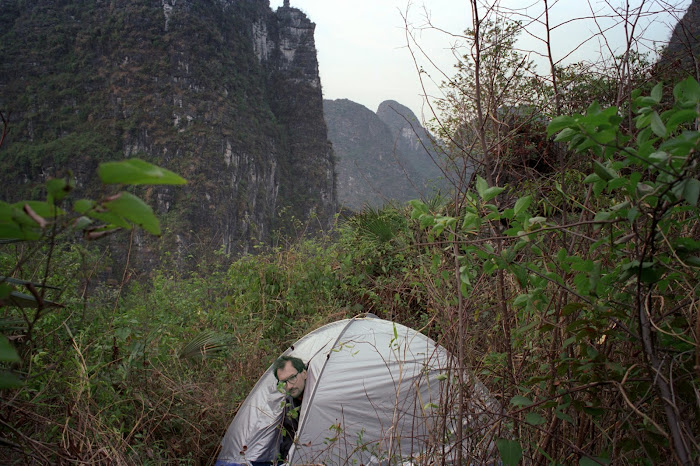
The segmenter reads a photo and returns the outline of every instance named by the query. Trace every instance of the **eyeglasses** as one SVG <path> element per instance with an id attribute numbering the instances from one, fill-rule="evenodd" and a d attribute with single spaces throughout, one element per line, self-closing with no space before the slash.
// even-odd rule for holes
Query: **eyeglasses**
<path id="1" fill-rule="evenodd" d="M 291 384 L 295 383 L 296 380 L 299 375 L 299 373 L 298 371 L 295 375 L 291 376 L 286 379 L 282 380 L 279 380 L 280 383 L 285 384 Z"/>

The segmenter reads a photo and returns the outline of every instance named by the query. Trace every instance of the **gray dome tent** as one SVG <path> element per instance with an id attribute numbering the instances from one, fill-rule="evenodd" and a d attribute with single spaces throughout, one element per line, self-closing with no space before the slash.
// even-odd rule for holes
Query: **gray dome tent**
<path id="1" fill-rule="evenodd" d="M 311 332 L 291 346 L 284 354 L 298 357 L 308 364 L 308 376 L 299 418 L 299 428 L 288 458 L 290 464 L 425 464 L 427 456 L 451 459 L 457 457 L 454 446 L 455 416 L 445 412 L 445 406 L 451 406 L 450 398 L 455 396 L 450 375 L 454 361 L 448 352 L 429 338 L 407 327 L 369 315 L 334 322 Z M 278 455 L 281 422 L 285 397 L 277 388 L 271 366 L 260 379 L 239 409 L 223 439 L 217 466 L 245 465 L 257 462 L 274 462 Z M 494 443 L 487 431 L 493 430 L 491 420 L 501 409 L 482 384 L 473 377 L 469 377 L 469 417 L 462 420 L 464 431 L 472 433 L 462 443 L 466 459 L 483 464 L 493 457 Z"/>

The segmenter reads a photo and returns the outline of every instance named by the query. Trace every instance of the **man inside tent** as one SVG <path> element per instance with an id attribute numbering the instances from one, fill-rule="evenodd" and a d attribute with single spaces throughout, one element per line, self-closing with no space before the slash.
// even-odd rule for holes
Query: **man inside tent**
<path id="1" fill-rule="evenodd" d="M 285 461 L 291 447 L 298 428 L 299 416 L 299 412 L 304 393 L 307 376 L 306 364 L 301 359 L 291 356 L 282 356 L 275 361 L 273 365 L 273 372 L 278 382 L 284 389 L 287 395 L 285 405 L 285 411 L 282 425 L 283 433 L 280 446 L 280 457 Z"/>

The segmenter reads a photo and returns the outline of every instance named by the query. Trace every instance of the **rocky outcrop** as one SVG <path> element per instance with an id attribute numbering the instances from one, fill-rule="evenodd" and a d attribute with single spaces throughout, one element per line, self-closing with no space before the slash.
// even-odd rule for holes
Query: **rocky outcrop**
<path id="1" fill-rule="evenodd" d="M 383 101 L 376 113 L 359 104 L 346 99 L 324 100 L 324 112 L 330 138 L 337 158 L 336 164 L 338 199 L 343 207 L 358 211 L 366 206 L 377 207 L 392 202 L 400 204 L 412 199 L 430 196 L 437 188 L 446 188 L 439 167 L 440 161 L 429 135 L 408 108 L 393 101 Z"/>
<path id="2" fill-rule="evenodd" d="M 285 6 L 273 13 L 267 0 L 115 0 L 100 2 L 83 0 L 37 1 L 5 0 L 0 15 L 0 110 L 11 112 L 10 129 L 0 160 L 0 197 L 9 200 L 36 195 L 36 187 L 48 178 L 72 171 L 83 194 L 94 193 L 97 163 L 105 160 L 138 157 L 161 165 L 182 175 L 190 181 L 185 188 L 156 188 L 142 193 L 161 214 L 165 233 L 163 241 L 142 247 L 175 250 L 196 257 L 199 251 L 245 252 L 253 244 L 269 241 L 273 233 L 293 220 L 313 220 L 317 228 L 330 226 L 336 207 L 333 155 L 323 117 L 322 97 L 314 39 L 314 24 L 299 10 Z"/>
<path id="3" fill-rule="evenodd" d="M 694 76 L 697 80 L 700 75 L 700 0 L 692 0 L 684 16 L 676 25 L 670 38 L 669 43 L 665 49 L 658 63 L 662 72 L 675 74 L 680 73 L 687 75 Z"/>
<path id="4" fill-rule="evenodd" d="M 435 150 L 433 138 L 421 124 L 413 112 L 408 108 L 390 99 L 379 104 L 377 115 L 390 129 L 395 146 L 397 152 L 403 155 L 409 162 L 413 174 L 418 177 L 419 185 L 438 187 L 443 187 L 442 183 L 437 182 L 442 176 L 442 172 L 439 168 L 442 164 L 439 153 Z"/>
<path id="5" fill-rule="evenodd" d="M 327 130 L 323 115 L 323 103 L 314 38 L 315 25 L 299 10 L 284 5 L 276 11 L 275 20 L 278 33 L 274 40 L 275 48 L 266 64 L 270 68 L 268 88 L 271 95 L 270 104 L 278 122 L 287 129 L 286 138 L 289 145 L 289 156 L 283 160 L 283 170 L 287 178 L 281 185 L 280 196 L 293 201 L 288 205 L 296 219 L 318 219 L 323 227 L 329 226 L 337 207 L 335 184 L 335 169 L 332 147 L 327 135 Z"/>

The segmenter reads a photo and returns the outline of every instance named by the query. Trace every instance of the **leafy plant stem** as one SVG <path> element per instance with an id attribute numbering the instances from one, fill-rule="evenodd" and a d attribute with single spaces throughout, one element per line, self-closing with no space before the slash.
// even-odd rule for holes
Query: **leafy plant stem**
<path id="1" fill-rule="evenodd" d="M 133 238 L 135 233 L 135 229 L 131 229 L 129 239 L 129 243 L 127 251 L 127 255 L 122 276 L 119 287 L 116 294 L 115 301 L 113 306 L 112 319 L 116 316 L 116 312 L 119 304 L 122 291 L 125 284 L 127 280 L 130 263 L 130 259 L 133 245 Z"/>

